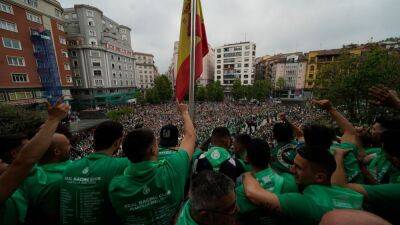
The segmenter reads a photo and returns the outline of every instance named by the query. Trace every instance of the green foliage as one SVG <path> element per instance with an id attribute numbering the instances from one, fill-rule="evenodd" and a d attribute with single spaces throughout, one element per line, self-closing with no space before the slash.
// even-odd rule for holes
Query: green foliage
<path id="1" fill-rule="evenodd" d="M 202 86 L 200 86 L 196 88 L 196 93 L 195 98 L 196 96 L 196 101 L 206 101 L 207 97 L 207 88 Z"/>
<path id="2" fill-rule="evenodd" d="M 15 106 L 0 104 L 0 135 L 6 134 L 10 134 L 23 133 L 29 135 L 35 133 L 36 129 L 38 129 L 45 119 L 46 115 L 45 111 L 40 112 L 36 111 L 19 108 Z"/>
<path id="3" fill-rule="evenodd" d="M 279 77 L 276 84 L 276 88 L 279 90 L 283 90 L 285 86 L 285 82 L 284 78 L 280 77 Z"/>
<path id="4" fill-rule="evenodd" d="M 212 83 L 208 85 L 207 84 L 206 90 L 207 88 L 207 100 L 213 102 L 220 102 L 224 100 L 224 94 L 223 89 L 219 81 L 217 81 Z"/>
<path id="5" fill-rule="evenodd" d="M 140 90 L 136 97 L 137 103 L 140 105 L 144 105 L 146 102 L 146 100 L 142 92 Z"/>
<path id="6" fill-rule="evenodd" d="M 163 75 L 164 76 L 159 76 L 155 78 L 154 83 L 154 89 L 160 100 L 160 102 L 167 102 L 171 100 L 172 98 L 173 91 L 172 89 L 172 85 L 168 78 L 167 77 Z"/>
<path id="7" fill-rule="evenodd" d="M 232 89 L 232 95 L 235 100 L 239 100 L 245 97 L 246 91 L 244 86 L 242 85 L 240 80 L 238 79 L 236 79 L 233 84 Z"/>
<path id="8" fill-rule="evenodd" d="M 110 111 L 107 113 L 107 117 L 112 120 L 117 121 L 121 120 L 124 116 L 127 116 L 133 113 L 134 112 L 132 108 L 128 107 L 124 107 L 119 109 Z"/>
<path id="9" fill-rule="evenodd" d="M 321 68 L 317 74 L 316 89 L 313 93 L 319 98 L 325 98 L 329 99 L 336 105 L 343 107 L 352 121 L 356 123 L 368 123 L 372 121 L 374 116 L 382 109 L 375 107 L 368 102 L 368 90 L 372 85 L 383 84 L 391 88 L 399 90 L 400 86 L 400 57 L 398 52 L 389 52 L 376 46 L 367 52 L 364 52 L 361 56 L 344 54 L 337 63 L 329 64 Z"/>
<path id="10" fill-rule="evenodd" d="M 243 99 L 243 98 L 250 99 L 256 99 L 260 101 L 261 101 L 265 100 L 272 87 L 270 82 L 266 80 L 258 80 L 252 85 L 241 85 L 241 84 L 240 80 L 235 80 L 233 84 L 232 91 L 233 98 L 236 100 Z"/>
<path id="11" fill-rule="evenodd" d="M 259 101 L 264 101 L 266 98 L 271 89 L 271 83 L 265 80 L 257 80 L 252 87 L 253 97 Z"/>
<path id="12" fill-rule="evenodd" d="M 145 93 L 145 98 L 147 103 L 153 104 L 157 104 L 161 103 L 161 101 L 160 97 L 156 88 L 150 88 L 152 89 L 147 89 Z"/>

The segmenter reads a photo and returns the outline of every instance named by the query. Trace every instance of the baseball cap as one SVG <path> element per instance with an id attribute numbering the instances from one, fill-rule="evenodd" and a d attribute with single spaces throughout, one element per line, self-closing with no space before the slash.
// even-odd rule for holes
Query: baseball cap
<path id="1" fill-rule="evenodd" d="M 177 127 L 171 124 L 170 124 L 162 127 L 160 133 L 160 146 L 165 147 L 175 147 L 178 143 L 179 132 Z"/>

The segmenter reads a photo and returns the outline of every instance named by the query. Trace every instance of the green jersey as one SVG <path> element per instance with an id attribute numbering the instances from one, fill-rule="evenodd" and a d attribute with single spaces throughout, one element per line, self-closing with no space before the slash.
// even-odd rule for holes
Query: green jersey
<path id="1" fill-rule="evenodd" d="M 290 193 L 278 195 L 279 201 L 283 212 L 283 216 L 296 224 L 300 224 L 309 225 L 318 224 L 320 220 L 325 213 L 335 209 L 362 209 L 363 196 L 355 191 L 335 186 L 331 186 L 311 185 L 304 190 L 303 194 L 297 193 Z"/>
<path id="2" fill-rule="evenodd" d="M 72 163 L 64 172 L 61 187 L 61 218 L 62 224 L 86 224 L 84 225 L 114 224 L 115 222 L 116 215 L 112 216 L 112 210 L 108 196 L 108 185 L 112 178 L 122 174 L 124 170 L 130 163 L 127 158 L 114 158 L 108 155 L 101 153 L 94 153 Z"/>
<path id="3" fill-rule="evenodd" d="M 159 151 L 158 156 L 159 159 L 164 159 L 172 156 L 178 152 L 178 150 L 170 148 L 167 148 L 159 147 Z"/>
<path id="4" fill-rule="evenodd" d="M 297 141 L 294 140 L 288 143 L 278 143 L 278 145 L 274 148 L 272 150 L 270 154 L 271 156 L 271 168 L 278 172 L 286 173 L 290 173 L 290 169 L 294 162 L 294 158 L 295 158 L 297 153 L 296 149 L 297 145 Z"/>
<path id="5" fill-rule="evenodd" d="M 388 159 L 385 152 L 381 149 L 378 150 L 380 151 L 376 151 L 373 153 L 377 155 L 371 160 L 371 161 L 367 168 L 368 168 L 369 173 L 373 176 L 375 180 L 377 180 L 379 184 L 388 183 L 400 183 L 400 171 L 392 165 L 392 164 Z"/>
<path id="6" fill-rule="evenodd" d="M 399 210 L 400 200 L 400 184 L 398 183 L 396 184 L 369 185 L 363 185 L 363 187 L 367 193 L 366 200 L 366 204 L 368 211 L 371 211 L 383 217 L 393 224 L 400 224 Z"/>
<path id="7" fill-rule="evenodd" d="M 191 216 L 190 211 L 190 204 L 188 200 L 184 205 L 184 206 L 181 211 L 177 221 L 176 225 L 198 225 L 193 219 Z"/>
<path id="8" fill-rule="evenodd" d="M 190 166 L 190 161 L 187 151 L 180 150 L 175 154 L 163 160 L 155 161 L 147 161 L 139 163 L 133 163 L 127 168 L 122 176 L 115 177 L 111 182 L 109 186 L 109 194 L 111 202 L 114 208 L 119 216 L 125 224 L 137 224 L 148 225 L 153 224 L 166 225 L 172 223 L 181 206 L 181 202 L 184 197 L 184 189 Z"/>
<path id="9" fill-rule="evenodd" d="M 46 224 L 58 224 L 60 220 L 60 186 L 62 179 L 62 175 L 67 166 L 72 162 L 70 160 L 62 163 L 48 164 L 36 167 L 28 178 L 26 179 L 21 187 L 25 195 L 28 202 L 28 206 L 27 221 L 36 224 L 38 223 L 45 224 L 42 219 L 47 217 Z"/>
<path id="10" fill-rule="evenodd" d="M 257 180 L 264 189 L 277 194 L 283 193 L 298 192 L 297 186 L 294 178 L 292 175 L 285 173 L 278 174 L 270 168 L 258 172 L 254 175 Z M 243 185 L 241 185 L 236 188 L 237 204 L 240 210 L 240 213 L 245 213 L 257 209 L 257 206 L 253 204 L 246 198 Z"/>
<path id="11" fill-rule="evenodd" d="M 12 196 L 7 199 L 4 203 L 0 205 L 0 224 L 8 225 L 12 225 L 23 224 L 25 221 L 26 212 L 27 208 L 27 203 L 22 191 L 19 189 L 17 189 Z"/>
<path id="12" fill-rule="evenodd" d="M 339 148 L 344 149 L 350 151 L 345 157 L 344 160 L 344 165 L 346 173 L 346 177 L 348 182 L 357 183 L 364 183 L 364 181 L 363 176 L 359 167 L 357 159 L 358 153 L 357 147 L 354 144 L 345 142 L 346 143 L 336 143 L 332 145 L 329 151 L 333 154 L 334 154 L 334 150 L 335 148 Z"/>

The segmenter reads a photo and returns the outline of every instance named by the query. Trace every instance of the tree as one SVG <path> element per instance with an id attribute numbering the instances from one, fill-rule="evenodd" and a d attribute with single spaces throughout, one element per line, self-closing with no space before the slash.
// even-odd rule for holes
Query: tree
<path id="1" fill-rule="evenodd" d="M 198 88 L 197 86 L 196 92 L 196 96 L 195 94 L 196 100 L 197 101 L 205 101 L 207 98 L 207 91 L 206 87 L 200 86 Z"/>
<path id="2" fill-rule="evenodd" d="M 284 78 L 280 77 L 279 77 L 276 83 L 276 88 L 279 90 L 283 90 L 285 87 L 285 82 Z"/>
<path id="3" fill-rule="evenodd" d="M 13 134 L 21 133 L 29 135 L 36 133 L 36 131 L 45 120 L 45 115 L 46 115 L 45 111 L 29 110 L 10 105 L 0 104 L 0 135 Z"/>
<path id="4" fill-rule="evenodd" d="M 380 110 L 369 103 L 368 98 L 368 89 L 374 85 L 381 84 L 397 90 L 400 88 L 400 57 L 398 52 L 392 51 L 388 51 L 377 46 L 372 46 L 370 50 L 360 55 L 343 54 L 338 62 L 326 65 L 319 70 L 317 75 L 316 86 L 314 93 L 318 98 L 326 98 L 331 100 L 335 105 L 342 106 L 347 113 L 350 120 L 356 123 L 370 123 Z"/>
<path id="5" fill-rule="evenodd" d="M 142 92 L 143 91 L 139 91 L 139 92 L 136 97 L 137 101 L 138 104 L 140 105 L 144 105 L 146 102 L 146 100 Z"/>
<path id="6" fill-rule="evenodd" d="M 219 81 L 216 81 L 208 85 L 207 86 L 207 100 L 209 101 L 218 102 L 223 101 L 224 97 L 224 94 L 223 89 Z"/>
<path id="7" fill-rule="evenodd" d="M 254 92 L 252 88 L 253 87 L 248 85 L 246 86 L 242 86 L 244 95 L 244 97 L 248 100 L 254 99 L 255 95 L 254 97 Z"/>
<path id="8" fill-rule="evenodd" d="M 146 102 L 152 104 L 157 104 L 161 103 L 161 99 L 159 97 L 157 90 L 154 88 L 150 88 L 152 89 L 147 89 L 146 92 L 145 99 L 146 97 Z"/>
<path id="9" fill-rule="evenodd" d="M 162 75 L 155 78 L 154 83 L 154 90 L 155 90 L 157 95 L 161 102 L 166 102 L 171 100 L 173 91 L 172 90 L 172 85 L 168 78 L 166 76 Z"/>
<path id="10" fill-rule="evenodd" d="M 253 97 L 259 101 L 264 101 L 266 98 L 271 89 L 271 83 L 265 80 L 257 80 L 252 87 Z"/>
<path id="11" fill-rule="evenodd" d="M 235 100 L 239 100 L 245 97 L 245 91 L 243 86 L 242 85 L 240 80 L 238 79 L 236 79 L 233 84 L 232 89 L 232 93 L 233 97 Z"/>
<path id="12" fill-rule="evenodd" d="M 107 117 L 112 120 L 117 121 L 121 120 L 122 118 L 131 114 L 134 112 L 132 108 L 128 107 L 124 107 L 119 109 L 110 111 L 107 113 Z"/>

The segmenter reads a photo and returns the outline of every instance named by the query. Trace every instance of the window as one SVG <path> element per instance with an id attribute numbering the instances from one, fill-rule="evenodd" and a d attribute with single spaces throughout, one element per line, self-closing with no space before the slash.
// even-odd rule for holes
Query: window
<path id="1" fill-rule="evenodd" d="M 244 67 L 249 67 L 249 64 L 244 64 Z"/>
<path id="2" fill-rule="evenodd" d="M 65 14 L 64 17 L 64 18 L 68 20 L 70 18 L 69 14 Z"/>
<path id="3" fill-rule="evenodd" d="M 73 19 L 77 19 L 77 14 L 75 13 L 73 13 L 72 16 Z"/>
<path id="4" fill-rule="evenodd" d="M 221 76 L 217 76 L 217 79 L 221 79 Z"/>
<path id="5" fill-rule="evenodd" d="M 94 19 L 90 18 L 88 18 L 88 25 L 92 27 L 96 26 L 95 25 Z"/>
<path id="6" fill-rule="evenodd" d="M 4 38 L 3 36 L 3 45 L 4 47 L 13 49 L 22 50 L 21 42 L 20 41 L 7 38 Z"/>
<path id="7" fill-rule="evenodd" d="M 73 61 L 74 67 L 78 67 L 78 61 L 76 60 Z"/>
<path id="8" fill-rule="evenodd" d="M 66 76 L 66 82 L 69 83 L 73 83 L 73 81 L 71 77 L 70 76 Z"/>
<path id="9" fill-rule="evenodd" d="M 57 9 L 55 9 L 55 16 L 61 18 L 62 16 L 62 11 L 61 11 Z"/>
<path id="10" fill-rule="evenodd" d="M 117 73 L 113 72 L 113 78 L 116 78 L 116 74 Z"/>
<path id="11" fill-rule="evenodd" d="M 130 85 L 129 84 L 127 80 L 126 81 L 126 86 Z"/>
<path id="12" fill-rule="evenodd" d="M 221 49 L 217 49 L 217 53 L 221 53 Z"/>
<path id="13" fill-rule="evenodd" d="M 28 78 L 27 74 L 15 73 L 13 73 L 12 76 L 12 81 L 16 83 L 25 83 L 29 81 Z"/>
<path id="14" fill-rule="evenodd" d="M 221 74 L 221 71 L 219 70 L 218 69 L 217 74 Z"/>
<path id="15" fill-rule="evenodd" d="M 103 80 L 101 79 L 97 79 L 93 81 L 95 81 L 95 86 L 103 86 Z"/>
<path id="16" fill-rule="evenodd" d="M 92 66 L 95 67 L 101 67 L 101 63 L 100 60 L 92 60 Z"/>
<path id="17" fill-rule="evenodd" d="M 9 5 L 2 2 L 0 2 L 0 11 L 2 11 L 10 14 L 14 14 L 13 11 L 13 10 L 12 6 Z"/>
<path id="18" fill-rule="evenodd" d="M 248 81 L 246 80 L 244 80 L 244 84 L 248 84 Z"/>
<path id="19" fill-rule="evenodd" d="M 64 37 L 61 36 L 60 35 L 59 40 L 61 44 L 66 45 L 66 39 Z"/>
<path id="20" fill-rule="evenodd" d="M 218 56 L 217 54 L 217 58 L 221 58 L 221 57 L 220 53 Z"/>
<path id="21" fill-rule="evenodd" d="M 76 57 L 77 55 L 76 51 L 71 51 L 73 57 Z"/>
<path id="22" fill-rule="evenodd" d="M 244 75 L 244 78 L 248 78 L 248 75 Z"/>
<path id="23" fill-rule="evenodd" d="M 100 70 L 93 70 L 93 75 L 96 76 L 102 76 L 102 71 Z"/>
<path id="24" fill-rule="evenodd" d="M 41 24 L 42 22 L 40 17 L 31 13 L 27 12 L 26 13 L 27 19 L 33 22 Z"/>
<path id="25" fill-rule="evenodd" d="M 94 46 L 97 46 L 97 40 L 95 39 L 90 39 L 89 43 Z"/>
<path id="26" fill-rule="evenodd" d="M 57 26 L 58 30 L 63 31 L 64 31 L 64 29 L 63 25 L 59 24 L 57 24 Z"/>
<path id="27" fill-rule="evenodd" d="M 0 28 L 6 30 L 14 32 L 18 32 L 18 29 L 16 24 L 14 23 L 9 22 L 2 20 L 0 20 Z"/>
<path id="28" fill-rule="evenodd" d="M 128 35 L 122 35 L 122 40 L 124 41 L 128 39 L 127 36 Z"/>
<path id="29" fill-rule="evenodd" d="M 90 10 L 85 11 L 87 12 L 87 16 L 90 17 L 94 17 L 95 15 L 94 11 Z"/>
<path id="30" fill-rule="evenodd" d="M 0 102 L 2 102 L 6 101 L 5 96 L 5 94 L 4 93 L 0 93 Z"/>
<path id="31" fill-rule="evenodd" d="M 95 37 L 96 35 L 96 31 L 92 30 L 89 30 L 89 35 Z"/>
<path id="32" fill-rule="evenodd" d="M 8 65 L 13 66 L 25 66 L 25 62 L 23 57 L 7 56 L 7 59 Z"/>
<path id="33" fill-rule="evenodd" d="M 9 93 L 9 98 L 11 101 L 27 99 L 31 99 L 33 98 L 33 94 L 30 92 L 11 92 L 13 93 Z"/>
<path id="34" fill-rule="evenodd" d="M 67 63 L 64 64 L 64 69 L 68 71 L 70 70 L 70 65 Z"/>
<path id="35" fill-rule="evenodd" d="M 25 3 L 35 8 L 39 7 L 38 6 L 38 1 L 36 0 L 24 0 Z"/>
<path id="36" fill-rule="evenodd" d="M 66 58 L 70 57 L 68 56 L 68 52 L 66 51 L 62 51 L 62 55 Z"/>
<path id="37" fill-rule="evenodd" d="M 122 68 L 121 65 L 118 65 L 119 70 L 123 69 Z"/>
<path id="38" fill-rule="evenodd" d="M 91 56 L 96 57 L 100 57 L 100 52 L 95 50 L 91 50 L 90 53 Z"/>
<path id="39" fill-rule="evenodd" d="M 112 69 L 115 69 L 115 64 L 113 62 L 112 67 Z"/>
<path id="40" fill-rule="evenodd" d="M 117 80 L 112 80 L 112 83 L 115 87 L 117 84 Z"/>

